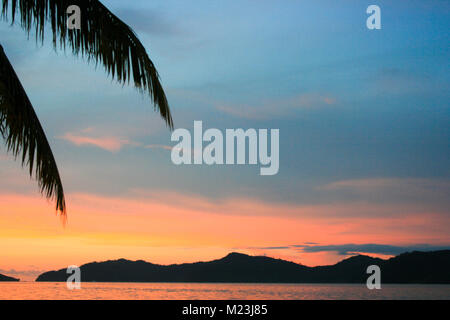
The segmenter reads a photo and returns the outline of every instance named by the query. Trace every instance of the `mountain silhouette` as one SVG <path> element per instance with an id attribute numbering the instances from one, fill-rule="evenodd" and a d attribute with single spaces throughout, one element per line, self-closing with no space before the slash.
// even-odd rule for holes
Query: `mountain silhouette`
<path id="1" fill-rule="evenodd" d="M 258 283 L 365 283 L 369 276 L 366 272 L 368 265 L 378 265 L 381 270 L 381 283 L 450 283 L 450 250 L 440 250 L 442 251 L 404 253 L 387 260 L 361 255 L 354 256 L 343 260 L 334 265 L 326 266 L 309 267 L 288 261 L 262 256 L 252 256 L 233 252 L 221 259 L 205 262 L 165 265 L 154 264 L 140 260 L 134 261 L 123 259 L 88 263 L 81 266 L 81 281 L 88 282 L 197 282 Z M 68 276 L 65 268 L 57 271 L 50 271 L 39 275 L 36 281 L 66 281 Z"/>
<path id="2" fill-rule="evenodd" d="M 19 279 L 11 277 L 1 274 L 0 275 L 0 281 L 20 281 Z"/>

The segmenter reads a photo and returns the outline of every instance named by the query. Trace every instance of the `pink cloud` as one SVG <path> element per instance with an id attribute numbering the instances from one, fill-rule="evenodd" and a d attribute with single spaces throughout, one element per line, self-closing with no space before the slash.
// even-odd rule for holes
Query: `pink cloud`
<path id="1" fill-rule="evenodd" d="M 172 146 L 156 144 L 152 144 L 144 146 L 144 148 L 149 149 L 162 149 L 171 151 L 173 147 Z"/>
<path id="2" fill-rule="evenodd" d="M 84 134 L 92 131 L 90 129 L 86 129 L 82 131 L 83 134 L 74 134 L 69 132 L 60 138 L 70 142 L 78 146 L 87 145 L 95 146 L 108 151 L 112 152 L 116 152 L 126 145 L 133 145 L 135 146 L 140 144 L 127 139 L 116 137 L 91 137 Z"/>

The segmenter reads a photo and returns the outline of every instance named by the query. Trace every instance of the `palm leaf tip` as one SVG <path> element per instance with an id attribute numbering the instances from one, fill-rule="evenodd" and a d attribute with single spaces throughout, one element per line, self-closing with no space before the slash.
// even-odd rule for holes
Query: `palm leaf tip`
<path id="1" fill-rule="evenodd" d="M 46 21 L 50 23 L 53 36 L 53 44 L 56 48 L 58 43 L 63 48 L 70 47 L 74 54 L 86 56 L 88 60 L 92 60 L 103 65 L 108 74 L 121 83 L 128 83 L 132 80 L 135 87 L 148 93 L 155 107 L 168 126 L 173 130 L 173 122 L 166 96 L 160 81 L 158 73 L 153 63 L 150 59 L 144 47 L 130 27 L 110 11 L 98 0 L 3 0 L 1 16 L 6 20 L 9 10 L 13 24 L 17 10 L 20 14 L 20 24 L 28 33 L 33 29 L 36 33 L 36 39 L 43 41 L 46 27 Z M 81 17 L 80 29 L 67 29 L 67 8 L 72 5 L 80 6 Z"/>
<path id="2" fill-rule="evenodd" d="M 17 160 L 20 155 L 22 165 L 29 167 L 30 177 L 34 174 L 37 180 L 41 193 L 47 197 L 56 201 L 56 209 L 60 214 L 64 221 L 66 217 L 66 207 L 63 187 L 55 160 L 44 131 L 39 121 L 32 105 L 25 91 L 0 44 L 0 134 L 4 139 L 7 151 L 11 152 Z"/>

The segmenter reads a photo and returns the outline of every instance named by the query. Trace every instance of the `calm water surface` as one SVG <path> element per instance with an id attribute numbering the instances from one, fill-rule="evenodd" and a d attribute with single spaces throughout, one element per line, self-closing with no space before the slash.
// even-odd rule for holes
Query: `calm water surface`
<path id="1" fill-rule="evenodd" d="M 364 284 L 227 284 L 210 283 L 206 284 L 194 283 L 83 283 L 80 290 L 68 290 L 65 283 L 47 282 L 0 282 L 0 299 L 125 299 L 215 299 L 330 299 L 450 299 L 450 285 L 382 285 L 382 290 L 368 290 Z"/>

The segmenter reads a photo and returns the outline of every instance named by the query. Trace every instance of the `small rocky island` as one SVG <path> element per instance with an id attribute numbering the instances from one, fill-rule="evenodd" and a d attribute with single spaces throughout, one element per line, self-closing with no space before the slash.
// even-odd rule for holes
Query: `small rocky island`
<path id="1" fill-rule="evenodd" d="M 11 277 L 1 274 L 0 275 L 0 281 L 20 281 L 19 279 Z"/>

